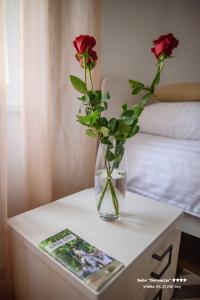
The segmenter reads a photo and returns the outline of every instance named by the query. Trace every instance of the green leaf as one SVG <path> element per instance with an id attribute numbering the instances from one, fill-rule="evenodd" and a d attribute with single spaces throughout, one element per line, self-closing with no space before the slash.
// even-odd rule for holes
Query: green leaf
<path id="1" fill-rule="evenodd" d="M 90 128 L 86 130 L 86 134 L 91 137 L 98 137 L 98 132 L 97 134 L 96 130 Z"/>
<path id="2" fill-rule="evenodd" d="M 123 120 L 124 124 L 128 125 L 132 125 L 132 124 L 134 121 L 135 119 L 133 114 L 132 116 L 123 118 Z"/>
<path id="3" fill-rule="evenodd" d="M 94 97 L 93 104 L 94 105 L 96 105 L 100 103 L 101 102 L 102 92 L 101 90 L 96 90 L 94 93 L 95 99 Z"/>
<path id="4" fill-rule="evenodd" d="M 96 122 L 99 115 L 99 114 L 98 110 L 95 111 L 90 114 L 90 124 L 92 127 L 95 122 Z"/>
<path id="5" fill-rule="evenodd" d="M 137 95 L 142 89 L 141 87 L 137 87 L 133 89 L 132 92 L 133 95 Z"/>
<path id="6" fill-rule="evenodd" d="M 77 91 L 83 94 L 85 94 L 87 91 L 86 85 L 85 82 L 84 82 L 79 78 L 75 76 L 71 75 L 70 74 L 70 79 L 73 86 Z"/>
<path id="7" fill-rule="evenodd" d="M 106 127 L 101 127 L 100 130 L 101 135 L 104 137 L 108 137 L 110 132 L 110 130 Z"/>
<path id="8" fill-rule="evenodd" d="M 77 115 L 77 121 L 84 125 L 89 127 L 90 125 L 90 115 L 83 116 L 81 115 Z"/>
<path id="9" fill-rule="evenodd" d="M 89 100 L 92 100 L 96 98 L 96 93 L 92 91 L 87 91 L 87 94 L 86 94 Z"/>
<path id="10" fill-rule="evenodd" d="M 106 159 L 109 161 L 113 161 L 114 159 L 114 154 L 112 153 L 113 152 L 108 149 L 106 153 Z"/>
<path id="11" fill-rule="evenodd" d="M 116 145 L 115 147 L 114 158 L 114 162 L 113 166 L 114 168 L 118 168 L 123 156 L 125 149 L 124 150 L 124 145 L 122 144 L 120 145 Z"/>
<path id="12" fill-rule="evenodd" d="M 98 92 L 102 93 L 100 92 L 102 91 L 94 91 L 96 92 L 91 91 L 87 91 L 86 98 L 87 103 L 92 105 L 96 110 L 97 105 L 100 103 L 101 95 L 100 96 Z"/>
<path id="13" fill-rule="evenodd" d="M 104 144 L 108 145 L 113 147 L 113 145 L 111 141 L 110 142 L 109 137 L 104 137 L 101 139 L 101 143 Z"/>
<path id="14" fill-rule="evenodd" d="M 114 128 L 115 128 L 117 123 L 117 119 L 115 118 L 111 118 L 108 123 L 108 128 L 113 132 L 114 132 Z"/>
<path id="15" fill-rule="evenodd" d="M 77 121 L 84 125 L 89 127 L 93 127 L 93 125 L 96 121 L 98 117 L 98 111 L 96 111 L 92 112 L 92 113 L 85 116 L 79 115 L 77 115 Z"/>
<path id="16" fill-rule="evenodd" d="M 86 101 L 86 95 L 84 95 L 80 97 L 77 98 L 80 100 L 84 102 Z"/>
<path id="17" fill-rule="evenodd" d="M 123 155 L 125 150 L 124 147 L 124 145 L 116 145 L 115 148 L 115 154 L 114 152 L 116 160 L 120 160 L 118 159 L 122 158 Z"/>
<path id="18" fill-rule="evenodd" d="M 109 92 L 103 92 L 101 97 L 101 101 L 104 102 L 108 100 L 109 98 L 110 100 L 110 97 Z"/>
<path id="19" fill-rule="evenodd" d="M 129 138 L 137 134 L 139 130 L 139 126 L 137 125 L 133 127 L 129 133 L 127 137 L 128 138 Z"/>
<path id="20" fill-rule="evenodd" d="M 126 102 L 125 104 L 122 105 L 122 108 L 123 112 L 127 111 L 128 110 L 128 106 Z"/>
<path id="21" fill-rule="evenodd" d="M 130 117 L 134 115 L 134 113 L 133 109 L 128 109 L 130 110 L 127 110 L 123 112 L 122 112 L 121 116 L 122 118 L 126 117 Z"/>
<path id="22" fill-rule="evenodd" d="M 126 124 L 125 124 L 123 119 L 119 120 L 119 130 L 123 135 L 127 135 L 130 130 L 130 126 Z"/>
<path id="23" fill-rule="evenodd" d="M 106 127 L 108 123 L 107 119 L 104 117 L 100 117 L 102 118 L 99 118 L 98 122 L 100 126 L 102 126 Z"/>
<path id="24" fill-rule="evenodd" d="M 141 114 L 144 108 L 142 104 L 137 104 L 133 106 L 133 110 L 135 115 L 135 119 L 139 117 Z"/>
<path id="25" fill-rule="evenodd" d="M 92 111 L 90 107 L 86 107 L 85 110 L 86 115 L 90 115 Z"/>
<path id="26" fill-rule="evenodd" d="M 102 110 L 107 110 L 108 104 L 107 106 L 107 102 L 103 102 L 103 105 L 101 107 L 104 109 Z"/>
<path id="27" fill-rule="evenodd" d="M 144 87 L 144 84 L 140 82 L 133 80 L 129 80 L 129 83 L 132 89 L 132 94 L 135 95 L 139 93 Z"/>
<path id="28" fill-rule="evenodd" d="M 116 131 L 114 135 L 115 139 L 118 141 L 123 142 L 125 138 L 125 137 L 120 131 Z"/>
<path id="29" fill-rule="evenodd" d="M 97 118 L 96 123 L 95 121 L 94 126 L 97 130 L 101 128 L 99 127 L 107 127 L 108 122 L 106 118 L 104 117 L 100 117 L 102 118 Z"/>
<path id="30" fill-rule="evenodd" d="M 130 87 L 131 86 L 133 89 L 137 88 L 141 88 L 141 90 L 144 86 L 144 84 L 140 82 L 133 80 L 129 80 Z"/>
<path id="31" fill-rule="evenodd" d="M 102 96 L 102 91 L 100 90 L 97 90 L 94 92 L 96 99 L 97 97 L 100 101 Z"/>

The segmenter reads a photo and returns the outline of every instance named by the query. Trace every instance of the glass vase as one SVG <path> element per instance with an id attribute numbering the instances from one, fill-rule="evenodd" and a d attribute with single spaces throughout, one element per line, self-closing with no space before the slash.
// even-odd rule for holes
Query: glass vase
<path id="1" fill-rule="evenodd" d="M 124 144 L 114 145 L 100 144 L 97 155 L 96 163 L 95 176 L 95 191 L 97 207 L 98 214 L 101 219 L 107 221 L 113 221 L 119 219 L 121 211 L 125 198 L 126 189 L 127 167 L 127 162 L 125 149 Z"/>

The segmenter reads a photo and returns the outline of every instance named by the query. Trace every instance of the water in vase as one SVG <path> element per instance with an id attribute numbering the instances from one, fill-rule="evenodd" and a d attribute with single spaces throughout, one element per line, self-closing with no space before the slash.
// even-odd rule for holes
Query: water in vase
<path id="1" fill-rule="evenodd" d="M 114 169 L 112 172 L 111 180 L 112 184 L 107 184 L 108 180 L 108 177 L 106 169 L 101 169 L 103 170 L 97 170 L 95 176 L 95 191 L 97 202 L 97 207 L 99 203 L 99 201 L 101 201 L 100 205 L 99 206 L 99 216 L 103 219 L 112 220 L 114 218 L 119 218 L 116 214 L 116 209 L 113 203 L 112 193 L 111 188 L 113 187 L 115 195 L 116 195 L 119 207 L 119 210 L 121 210 L 122 205 L 124 201 L 126 189 L 126 172 L 123 170 L 118 169 Z M 101 202 L 102 192 L 105 191 L 102 201 Z M 108 187 L 105 189 L 106 185 Z"/>

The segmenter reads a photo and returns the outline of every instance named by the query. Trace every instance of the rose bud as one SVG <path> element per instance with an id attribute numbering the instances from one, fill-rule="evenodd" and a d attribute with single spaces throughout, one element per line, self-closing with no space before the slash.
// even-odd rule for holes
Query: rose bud
<path id="1" fill-rule="evenodd" d="M 97 56 L 96 51 L 92 50 L 89 50 L 88 54 L 87 63 L 86 61 L 87 66 L 91 69 L 94 68 L 96 60 L 97 60 Z M 79 62 L 82 68 L 83 67 L 84 69 L 84 63 L 82 54 L 78 53 L 77 53 L 75 57 L 76 57 L 76 58 Z"/>
<path id="2" fill-rule="evenodd" d="M 75 48 L 79 54 L 82 54 L 86 52 L 86 50 L 92 49 L 96 44 L 96 41 L 94 37 L 93 36 L 85 35 L 81 35 L 77 37 L 73 42 Z"/>
<path id="3" fill-rule="evenodd" d="M 177 47 L 179 42 L 170 32 L 169 34 L 160 36 L 158 39 L 153 41 L 153 42 L 155 46 L 154 48 L 151 48 L 151 50 L 155 55 L 157 59 L 163 54 L 168 57 L 170 56 L 173 50 L 173 49 Z"/>
<path id="4" fill-rule="evenodd" d="M 90 50 L 89 53 L 88 61 L 87 64 L 90 68 L 91 70 L 95 65 L 95 63 L 98 57 L 97 58 L 97 54 L 96 51 L 92 50 Z"/>

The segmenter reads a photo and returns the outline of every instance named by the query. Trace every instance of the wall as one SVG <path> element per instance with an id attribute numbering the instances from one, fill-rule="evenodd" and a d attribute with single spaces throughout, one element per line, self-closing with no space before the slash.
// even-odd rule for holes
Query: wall
<path id="1" fill-rule="evenodd" d="M 175 82 L 200 81 L 199 63 L 200 45 L 200 0 L 154 0 L 150 1 L 140 0 L 102 0 L 101 21 L 101 40 L 102 52 L 101 56 L 102 68 L 102 72 L 104 76 L 126 79 L 134 79 L 144 81 L 146 84 L 150 82 L 155 72 L 155 60 L 150 50 L 152 44 L 152 40 L 163 34 L 171 32 L 179 39 L 180 43 L 176 51 L 176 58 L 171 60 L 167 61 L 162 77 L 161 84 L 165 84 Z"/>

